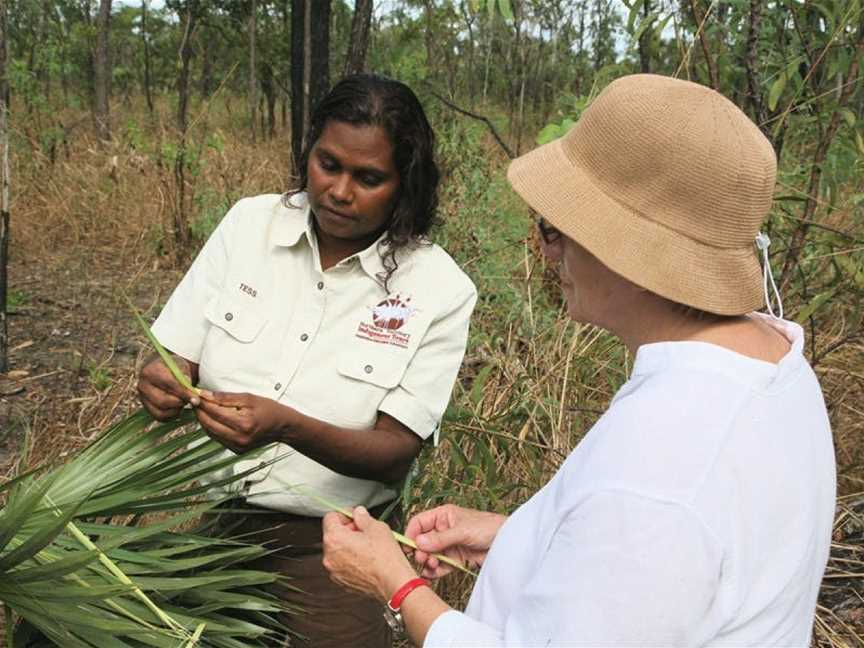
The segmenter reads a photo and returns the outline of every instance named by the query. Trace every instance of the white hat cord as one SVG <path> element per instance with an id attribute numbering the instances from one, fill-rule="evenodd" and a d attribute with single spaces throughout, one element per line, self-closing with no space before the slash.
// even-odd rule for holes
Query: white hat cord
<path id="1" fill-rule="evenodd" d="M 782 301 L 778 288 L 776 284 L 770 264 L 768 250 L 771 243 L 770 239 L 766 234 L 759 232 L 755 240 L 758 249 L 762 252 L 763 260 L 763 286 L 765 302 L 769 314 L 776 319 L 783 319 L 784 313 Z M 771 299 L 769 293 L 769 283 L 776 301 L 777 307 L 777 313 L 774 312 Z"/>

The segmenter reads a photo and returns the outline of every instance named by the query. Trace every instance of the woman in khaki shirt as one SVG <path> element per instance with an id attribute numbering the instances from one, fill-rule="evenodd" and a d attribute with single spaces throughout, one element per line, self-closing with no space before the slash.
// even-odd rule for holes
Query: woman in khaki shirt
<path id="1" fill-rule="evenodd" d="M 143 405 L 159 420 L 171 419 L 189 402 L 208 433 L 237 454 L 273 443 L 264 459 L 281 459 L 247 478 L 233 490 L 241 506 L 272 515 L 250 515 L 242 520 L 243 532 L 258 530 L 253 540 L 284 548 L 258 567 L 281 570 L 302 593 L 283 587 L 279 595 L 305 612 L 285 618 L 286 625 L 316 646 L 389 646 L 389 634 L 377 605 L 332 585 L 321 567 L 321 518 L 327 510 L 305 493 L 314 492 L 344 506 L 362 505 L 381 513 L 398 495 L 394 484 L 403 478 L 425 439 L 435 432 L 445 409 L 464 352 L 470 315 L 477 296 L 473 284 L 442 249 L 425 239 L 436 213 L 438 173 L 434 158 L 434 136 L 418 101 L 407 85 L 364 74 L 343 80 L 316 106 L 300 168 L 299 189 L 284 196 L 272 194 L 241 200 L 229 211 L 167 303 L 152 329 L 163 345 L 182 358 L 192 380 L 204 390 L 200 398 L 178 386 L 159 360 L 149 364 L 140 372 L 139 391 Z M 233 470 L 240 472 L 255 465 L 241 460 Z"/>

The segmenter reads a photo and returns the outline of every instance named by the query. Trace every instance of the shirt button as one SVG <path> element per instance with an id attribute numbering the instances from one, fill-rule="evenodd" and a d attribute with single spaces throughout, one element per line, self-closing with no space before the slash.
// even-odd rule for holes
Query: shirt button
<path id="1" fill-rule="evenodd" d="M 282 386 L 281 383 L 279 383 L 277 382 L 274 387 L 274 390 L 277 391 L 281 390 Z"/>
<path id="2" fill-rule="evenodd" d="M 227 312 L 224 316 L 226 321 L 230 321 L 233 319 L 233 315 L 231 312 Z"/>
<path id="3" fill-rule="evenodd" d="M 306 341 L 307 341 L 309 336 L 305 333 L 300 336 L 300 340 L 305 342 Z"/>
<path id="4" fill-rule="evenodd" d="M 321 290 L 324 288 L 324 282 L 318 282 L 317 287 L 320 291 Z"/>
<path id="5" fill-rule="evenodd" d="M 373 366 L 371 365 L 366 365 L 364 368 L 365 373 L 370 374 L 373 372 Z"/>

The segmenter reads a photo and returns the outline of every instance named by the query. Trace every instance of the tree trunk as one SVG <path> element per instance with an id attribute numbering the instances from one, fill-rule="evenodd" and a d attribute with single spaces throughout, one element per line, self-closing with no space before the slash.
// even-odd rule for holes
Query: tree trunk
<path id="1" fill-rule="evenodd" d="M 468 60 L 467 81 L 469 97 L 469 105 L 473 110 L 475 103 L 475 97 L 476 93 L 475 88 L 476 82 L 475 75 L 475 36 L 473 28 L 474 18 L 467 6 L 464 0 L 460 4 L 460 9 L 468 31 Z"/>
<path id="2" fill-rule="evenodd" d="M 266 101 L 267 111 L 267 138 L 271 139 L 275 136 L 276 120 L 276 102 L 277 98 L 274 80 L 274 73 L 270 64 L 266 62 L 261 67 L 260 84 Z"/>
<path id="3" fill-rule="evenodd" d="M 210 30 L 205 30 L 203 40 L 202 64 L 200 84 L 200 94 L 204 99 L 208 98 L 213 90 L 213 57 L 212 52 L 214 44 L 214 39 L 218 36 Z"/>
<path id="4" fill-rule="evenodd" d="M 330 53 L 329 44 L 331 9 L 331 0 L 315 0 L 311 2 L 312 10 L 310 15 L 311 19 L 311 29 L 310 33 L 311 39 L 310 59 L 309 98 L 309 113 L 326 94 L 329 89 L 329 57 Z"/>
<path id="5" fill-rule="evenodd" d="M 177 82 L 178 96 L 178 106 L 177 119 L 178 129 L 185 134 L 187 127 L 187 123 L 189 92 L 189 83 L 191 60 L 193 53 L 191 41 L 197 20 L 197 0 L 189 0 L 181 17 L 181 27 L 182 37 L 179 54 L 181 64 Z"/>
<path id="6" fill-rule="evenodd" d="M 697 4 L 697 0 L 690 0 L 690 4 L 699 39 L 707 69 L 710 87 L 715 90 L 719 90 L 719 75 L 716 62 L 712 56 L 710 50 L 705 32 L 708 16 L 700 14 Z M 714 5 L 709 5 L 708 10 L 709 12 Z"/>
<path id="7" fill-rule="evenodd" d="M 291 129 L 292 167 L 296 176 L 302 152 L 304 127 L 304 90 L 305 68 L 304 57 L 306 25 L 306 6 L 309 0 L 291 0 L 291 73 Z"/>
<path id="8" fill-rule="evenodd" d="M 143 47 L 144 69 L 144 86 L 147 105 L 149 113 L 152 115 L 154 111 L 151 89 L 151 80 L 150 57 L 147 27 L 147 13 L 149 0 L 142 0 L 141 7 L 141 13 L 142 19 L 141 28 L 141 32 Z"/>
<path id="9" fill-rule="evenodd" d="M 8 337 L 7 314 L 8 260 L 10 217 L 10 174 L 8 124 L 9 110 L 9 88 L 7 76 L 7 57 L 8 53 L 7 30 L 7 0 L 0 0 L 0 154 L 2 158 L 0 196 L 0 374 L 8 371 Z"/>
<path id="10" fill-rule="evenodd" d="M 288 104 L 290 101 L 290 74 L 291 68 L 290 51 L 288 59 L 284 64 L 280 65 L 278 71 L 274 74 L 278 74 L 281 81 L 279 84 L 279 93 L 281 108 L 281 127 L 286 130 L 288 123 Z M 286 41 L 290 43 L 290 25 L 289 14 L 290 0 L 282 0 L 281 4 L 282 10 L 282 38 Z"/>
<path id="11" fill-rule="evenodd" d="M 761 27 L 763 0 L 750 0 L 750 11 L 744 67 L 746 71 L 747 83 L 747 100 L 745 104 L 745 111 L 748 103 L 751 109 L 751 114 L 758 125 L 762 125 L 765 121 L 765 113 L 760 86 L 758 79 L 758 45 Z M 760 126 L 768 137 L 770 128 L 766 126 Z"/>
<path id="12" fill-rule="evenodd" d="M 579 23 L 577 34 L 578 34 L 577 43 L 577 60 L 584 58 L 584 44 L 586 29 L 585 21 L 587 9 L 585 3 L 580 3 L 579 8 Z M 577 67 L 576 76 L 574 83 L 574 93 L 578 98 L 582 95 L 583 76 L 585 71 L 581 64 Z"/>
<path id="13" fill-rule="evenodd" d="M 365 72 L 365 62 L 368 48 L 369 34 L 373 9 L 373 0 L 355 0 L 355 8 L 352 20 L 348 51 L 344 71 L 344 76 Z"/>
<path id="14" fill-rule="evenodd" d="M 188 248 L 191 236 L 186 210 L 187 203 L 185 174 L 186 168 L 185 160 L 186 156 L 188 121 L 189 83 L 191 60 L 193 52 L 191 42 L 198 18 L 198 0 L 187 0 L 185 11 L 181 17 L 182 38 L 179 52 L 181 64 L 178 80 L 178 109 L 177 120 L 180 133 L 180 140 L 174 163 L 174 174 L 177 193 L 174 211 L 174 237 L 177 255 L 182 255 Z"/>
<path id="15" fill-rule="evenodd" d="M 111 136 L 109 118 L 109 85 L 111 76 L 108 58 L 110 22 L 112 0 L 100 0 L 100 5 L 97 23 L 97 41 L 94 64 L 94 119 L 97 135 L 103 141 L 110 140 Z"/>
<path id="16" fill-rule="evenodd" d="M 484 78 L 483 82 L 482 99 L 485 106 L 488 94 L 490 78 L 490 70 L 492 54 L 493 36 L 493 24 L 491 16 L 487 20 L 487 27 L 485 31 L 487 36 L 486 49 L 486 54 L 484 64 Z"/>
<path id="17" fill-rule="evenodd" d="M 436 80 L 436 71 L 433 40 L 434 36 L 433 23 L 433 17 L 435 10 L 433 0 L 424 0 L 425 39 L 426 61 L 429 79 Z"/>
<path id="18" fill-rule="evenodd" d="M 651 28 L 643 29 L 638 42 L 638 48 L 640 63 L 640 73 L 651 73 L 650 56 L 651 43 L 653 36 Z M 644 0 L 643 5 L 643 20 L 646 20 L 651 11 L 651 5 L 650 0 Z"/>
<path id="19" fill-rule="evenodd" d="M 292 153 L 295 172 L 300 161 L 309 125 L 311 111 L 317 102 L 325 95 L 329 88 L 329 41 L 331 0 L 292 0 L 292 66 L 291 79 L 292 101 Z"/>
<path id="20" fill-rule="evenodd" d="M 258 102 L 256 72 L 256 48 L 257 14 L 257 0 L 251 0 L 248 27 L 249 49 L 248 101 L 249 107 L 250 125 L 252 141 L 255 142 L 256 136 L 257 106 Z"/>

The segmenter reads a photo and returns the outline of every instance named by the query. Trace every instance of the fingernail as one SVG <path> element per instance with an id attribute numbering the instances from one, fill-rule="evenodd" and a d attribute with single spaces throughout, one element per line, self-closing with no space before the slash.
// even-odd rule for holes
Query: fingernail
<path id="1" fill-rule="evenodd" d="M 192 397 L 189 402 L 194 407 L 196 407 L 200 405 L 200 399 L 197 397 Z"/>
<path id="2" fill-rule="evenodd" d="M 361 505 L 356 507 L 356 511 L 358 511 L 364 513 L 368 513 L 366 509 L 366 508 Z"/>

